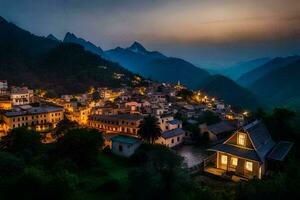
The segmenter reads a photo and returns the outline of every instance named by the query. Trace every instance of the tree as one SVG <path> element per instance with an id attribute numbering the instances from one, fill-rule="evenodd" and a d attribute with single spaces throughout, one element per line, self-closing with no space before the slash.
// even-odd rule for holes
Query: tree
<path id="1" fill-rule="evenodd" d="M 69 159 L 76 163 L 80 167 L 86 167 L 90 166 L 95 163 L 98 155 L 99 151 L 103 144 L 103 140 L 102 135 L 98 130 L 92 129 L 72 129 L 67 132 L 63 137 L 59 138 L 56 147 L 56 153 L 58 158 Z"/>
<path id="2" fill-rule="evenodd" d="M 7 152 L 0 152 L 0 178 L 9 177 L 16 175 L 21 172 L 25 165 L 24 161 L 22 159 L 18 158 L 12 154 Z"/>
<path id="3" fill-rule="evenodd" d="M 183 162 L 183 158 L 178 155 L 167 147 L 160 145 L 155 145 L 143 144 L 136 152 L 131 159 L 136 167 L 129 172 L 129 182 L 130 194 L 133 195 L 133 199 L 146 199 L 144 200 L 153 199 L 201 199 L 200 196 L 211 196 L 204 193 L 199 185 L 195 182 L 193 180 L 189 174 L 185 165 Z M 205 198 L 209 200 L 213 198 Z"/>
<path id="4" fill-rule="evenodd" d="M 154 144 L 155 140 L 159 138 L 161 135 L 161 130 L 158 124 L 157 118 L 149 115 L 150 116 L 145 117 L 143 121 L 141 122 L 139 126 L 138 135 L 141 136 L 142 139 L 148 143 Z"/>
<path id="5" fill-rule="evenodd" d="M 198 123 L 203 124 L 201 123 L 206 123 L 208 125 L 214 124 L 220 122 L 221 120 L 219 116 L 214 113 L 210 111 L 206 111 L 202 113 L 198 119 Z"/>
<path id="6" fill-rule="evenodd" d="M 13 129 L 10 133 L 1 140 L 0 145 L 1 143 L 1 148 L 9 152 L 10 152 L 23 155 L 23 156 L 27 156 L 31 157 L 33 155 L 38 153 L 41 147 L 41 135 L 35 131 L 29 130 L 25 128 L 16 128 L 18 129 Z"/>
<path id="7" fill-rule="evenodd" d="M 56 127 L 53 134 L 55 138 L 59 138 L 61 137 L 70 130 L 73 129 L 78 128 L 79 126 L 77 122 L 71 121 L 67 118 L 65 116 L 64 119 L 59 122 Z"/>

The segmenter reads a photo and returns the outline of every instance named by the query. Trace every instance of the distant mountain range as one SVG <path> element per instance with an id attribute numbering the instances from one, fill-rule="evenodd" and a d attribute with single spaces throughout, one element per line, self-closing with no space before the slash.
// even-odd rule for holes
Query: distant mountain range
<path id="1" fill-rule="evenodd" d="M 182 59 L 176 58 L 168 57 L 159 52 L 155 51 L 149 51 L 142 45 L 138 42 L 134 42 L 130 47 L 124 48 L 119 47 L 104 52 L 101 48 L 81 38 L 79 38 L 73 34 L 67 33 L 65 37 L 64 42 L 69 42 L 76 43 L 82 45 L 85 49 L 90 51 L 107 59 L 118 63 L 134 73 L 137 73 L 147 78 L 150 78 L 154 80 L 164 82 L 175 83 L 179 81 L 185 85 L 189 87 L 194 89 L 204 80 L 209 76 L 208 72 L 195 66 L 192 64 Z"/>
<path id="2" fill-rule="evenodd" d="M 202 83 L 198 88 L 211 96 L 216 96 L 222 99 L 227 103 L 232 105 L 234 107 L 240 109 L 249 109 L 254 110 L 258 108 L 259 107 L 264 107 L 265 105 L 262 101 L 257 98 L 253 93 L 246 89 L 240 86 L 232 80 L 222 75 L 213 75 L 215 76 L 211 76 Z"/>
<path id="3" fill-rule="evenodd" d="M 293 56 L 295 57 L 279 58 L 270 61 L 267 66 L 273 66 L 271 70 L 265 73 L 257 79 L 247 86 L 249 90 L 263 98 L 268 100 L 272 105 L 283 106 L 287 106 L 294 109 L 300 111 L 300 91 L 299 87 L 300 83 L 300 57 Z M 263 67 L 259 69 L 264 69 Z M 283 65 L 281 64 L 286 63 Z"/>
<path id="4" fill-rule="evenodd" d="M 268 73 L 272 71 L 288 65 L 294 62 L 299 59 L 300 59 L 300 56 L 291 56 L 287 57 L 278 57 L 271 60 L 262 65 L 255 68 L 242 75 L 237 81 L 240 85 L 245 86 L 249 86 L 255 82 L 257 80 L 258 80 Z"/>
<path id="5" fill-rule="evenodd" d="M 247 65 L 247 72 L 238 79 L 240 84 L 244 85 L 246 89 L 225 76 L 216 75 L 212 76 L 205 70 L 201 69 L 182 59 L 169 57 L 157 51 L 149 51 L 139 43 L 135 42 L 128 48 L 119 47 L 106 51 L 86 40 L 68 32 L 62 42 L 51 34 L 46 37 L 40 37 L 20 28 L 0 17 L 0 78 L 8 80 L 10 84 L 20 85 L 24 84 L 33 88 L 43 88 L 54 91 L 58 94 L 69 93 L 79 93 L 84 91 L 90 86 L 98 86 L 119 87 L 123 85 L 131 85 L 136 72 L 145 77 L 164 82 L 175 83 L 179 81 L 192 89 L 199 89 L 211 95 L 215 96 L 236 107 L 254 109 L 260 106 L 265 106 L 264 101 L 271 102 L 271 105 L 289 105 L 294 108 L 300 105 L 299 84 L 299 56 L 272 59 L 266 62 L 267 58 L 250 61 Z M 120 78 L 116 78 L 115 74 L 125 74 Z M 264 63 L 258 67 L 258 63 Z"/>
<path id="6" fill-rule="evenodd" d="M 120 87 L 122 84 L 131 85 L 135 75 L 117 64 L 110 61 L 105 60 L 89 51 L 85 51 L 83 47 L 77 44 L 63 43 L 51 36 L 45 37 L 36 36 L 20 28 L 0 17 L 0 75 L 1 79 L 7 79 L 9 84 L 24 85 L 34 88 L 42 88 L 53 91 L 58 94 L 69 93 L 78 93 L 86 91 L 89 86 L 99 86 Z M 125 74 L 120 78 L 116 78 L 115 74 Z"/>
<path id="7" fill-rule="evenodd" d="M 213 70 L 214 74 L 216 73 L 221 74 L 230 78 L 233 80 L 237 80 L 240 76 L 262 65 L 270 61 L 272 59 L 270 58 L 260 58 L 252 60 L 241 62 L 240 62 L 230 67 L 223 68 L 221 69 L 217 69 Z"/>

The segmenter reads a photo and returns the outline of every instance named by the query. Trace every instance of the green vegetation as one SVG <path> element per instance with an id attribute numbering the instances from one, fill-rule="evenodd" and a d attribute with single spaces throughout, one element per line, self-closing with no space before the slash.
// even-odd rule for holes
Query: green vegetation
<path id="1" fill-rule="evenodd" d="M 154 144 L 155 140 L 158 139 L 161 135 L 161 130 L 158 123 L 157 118 L 153 116 L 146 116 L 142 122 L 141 122 L 139 126 L 138 135 L 141 136 L 142 139 L 149 144 Z"/>

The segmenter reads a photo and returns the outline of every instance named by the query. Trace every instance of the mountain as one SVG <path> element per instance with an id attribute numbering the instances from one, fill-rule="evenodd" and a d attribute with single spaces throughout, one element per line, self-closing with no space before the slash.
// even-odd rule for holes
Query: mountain
<path id="1" fill-rule="evenodd" d="M 91 52 L 104 58 L 105 56 L 104 51 L 99 47 L 98 47 L 92 43 L 76 36 L 75 34 L 68 32 L 65 36 L 63 40 L 64 43 L 73 43 L 78 44 L 84 47 L 84 49 Z"/>
<path id="2" fill-rule="evenodd" d="M 65 94 L 63 93 L 73 94 L 86 91 L 89 86 L 97 86 L 120 87 L 122 84 L 131 85 L 135 75 L 117 64 L 103 59 L 99 56 L 88 51 L 78 44 L 64 43 L 47 38 L 34 35 L 18 27 L 2 18 L 0 18 L 0 78 L 8 81 L 10 85 L 26 85 L 33 88 L 42 88 L 53 91 L 58 94 Z M 115 74 L 124 74 L 121 78 L 116 77 Z"/>
<path id="3" fill-rule="evenodd" d="M 215 96 L 219 98 L 224 100 L 227 103 L 238 109 L 250 109 L 254 110 L 259 107 L 263 105 L 263 104 L 253 93 L 242 87 L 230 79 L 224 76 L 220 75 L 213 75 L 215 76 L 211 76 L 206 80 L 199 86 L 199 89 L 204 92 L 211 96 Z"/>
<path id="4" fill-rule="evenodd" d="M 300 112 L 300 92 L 299 88 L 300 82 L 300 60 L 298 60 L 285 66 L 276 69 L 264 75 L 254 82 L 248 87 L 252 91 L 256 93 L 256 94 L 268 99 L 275 105 L 280 105 L 289 106 L 298 109 Z"/>
<path id="5" fill-rule="evenodd" d="M 196 67 L 190 63 L 182 59 L 168 57 L 170 58 L 162 59 L 156 59 L 150 62 L 145 64 L 143 67 L 143 76 L 146 77 L 164 82 L 175 83 L 179 81 L 190 88 L 194 89 L 204 80 L 210 76 L 208 72 L 202 69 Z"/>
<path id="6" fill-rule="evenodd" d="M 266 74 L 272 71 L 277 69 L 288 65 L 300 59 L 300 56 L 291 56 L 287 57 L 279 57 L 275 58 L 264 64 L 242 75 L 237 81 L 239 84 L 247 87 L 248 86 L 255 82 L 257 80 L 258 80 Z"/>
<path id="7" fill-rule="evenodd" d="M 209 76 L 208 72 L 195 66 L 192 64 L 182 59 L 168 57 L 159 52 L 155 51 L 149 51 L 138 42 L 134 42 L 130 47 L 124 48 L 118 47 L 114 49 L 106 51 L 107 58 L 115 62 L 118 62 L 129 70 L 139 74 L 145 77 L 153 79 L 158 81 L 165 82 L 175 83 L 179 81 L 185 85 L 193 89 L 197 87 L 200 83 L 202 81 Z"/>
<path id="8" fill-rule="evenodd" d="M 223 75 L 228 77 L 234 80 L 236 80 L 242 75 L 256 68 L 257 67 L 262 65 L 266 63 L 272 59 L 270 58 L 260 58 L 256 59 L 247 61 L 240 62 L 232 66 L 227 68 L 217 69 L 214 71 L 216 72 Z"/>
<path id="9" fill-rule="evenodd" d="M 151 61 L 157 59 L 166 59 L 167 57 L 160 53 L 155 51 L 147 51 L 140 43 L 136 42 L 134 42 L 130 47 L 126 48 L 117 47 L 117 48 L 110 50 L 109 50 L 105 52 L 108 59 L 119 63 L 126 68 L 131 71 L 142 74 L 142 66 Z"/>
<path id="10" fill-rule="evenodd" d="M 55 41 L 59 41 L 60 40 L 56 38 L 53 34 L 50 34 L 45 38 L 50 39 Z"/>

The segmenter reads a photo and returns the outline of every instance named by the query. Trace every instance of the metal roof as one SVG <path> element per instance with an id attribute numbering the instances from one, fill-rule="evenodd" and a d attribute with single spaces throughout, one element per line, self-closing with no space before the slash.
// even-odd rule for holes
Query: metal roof
<path id="1" fill-rule="evenodd" d="M 228 132 L 234 131 L 236 128 L 227 122 L 225 121 L 223 121 L 221 122 L 207 126 L 208 130 L 217 135 L 218 134 Z"/>
<path id="2" fill-rule="evenodd" d="M 261 160 L 264 161 L 264 160 L 266 156 L 274 146 L 275 144 L 270 135 L 269 132 L 265 126 L 261 121 L 257 120 L 243 127 L 243 130 L 248 133 L 249 137 L 252 142 L 257 153 Z"/>
<path id="3" fill-rule="evenodd" d="M 286 141 L 281 141 L 277 144 L 276 144 L 272 151 L 269 153 L 267 157 L 270 159 L 278 161 L 283 161 L 284 159 L 287 155 L 291 149 L 294 143 Z"/>
<path id="4" fill-rule="evenodd" d="M 180 128 L 175 128 L 177 129 L 173 129 L 168 131 L 163 132 L 161 136 L 165 139 L 171 138 L 177 136 L 184 134 L 185 132 L 184 130 Z"/>
<path id="5" fill-rule="evenodd" d="M 133 137 L 122 135 L 118 135 L 116 136 L 111 138 L 112 142 L 118 142 L 128 144 L 133 144 L 141 142 L 141 140 L 139 138 Z"/>

